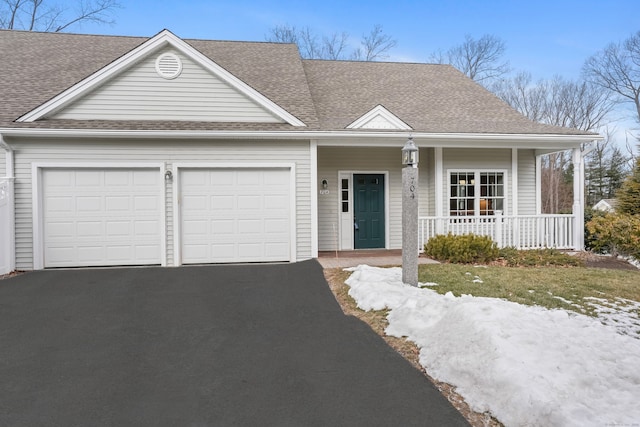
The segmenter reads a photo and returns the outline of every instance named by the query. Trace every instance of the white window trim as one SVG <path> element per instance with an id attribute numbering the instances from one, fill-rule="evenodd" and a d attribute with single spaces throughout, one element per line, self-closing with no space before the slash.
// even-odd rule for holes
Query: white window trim
<path id="1" fill-rule="evenodd" d="M 445 216 L 450 217 L 450 203 L 451 174 L 454 173 L 472 173 L 476 174 L 485 173 L 503 173 L 504 179 L 503 188 L 504 186 L 504 193 L 503 200 L 504 198 L 503 214 L 510 212 L 509 207 L 510 206 L 509 199 L 510 196 L 508 182 L 508 169 L 493 169 L 489 168 L 477 169 L 452 168 L 446 170 L 447 181 L 444 206 L 446 206 Z M 480 181 L 479 174 L 474 185 L 474 193 L 477 195 L 473 197 L 478 203 L 478 208 L 474 208 L 474 215 L 460 216 L 463 217 L 471 218 L 482 217 L 486 217 L 486 215 L 480 215 L 479 205 L 480 195 Z"/>
<path id="2" fill-rule="evenodd" d="M 296 202 L 297 198 L 296 173 L 296 167 L 295 163 L 256 163 L 204 162 L 200 163 L 196 162 L 178 162 L 172 164 L 173 184 L 173 204 L 174 208 L 173 213 L 173 266 L 182 266 L 181 212 L 180 195 L 180 170 L 185 169 L 289 169 L 290 175 L 290 256 L 290 262 L 293 263 L 297 261 L 297 231 Z"/>
<path id="3" fill-rule="evenodd" d="M 160 266 L 167 266 L 166 229 L 166 186 L 164 176 L 165 163 L 134 162 L 41 162 L 43 163 L 35 162 L 32 165 L 32 201 L 33 211 L 32 215 L 33 249 L 33 270 L 39 270 L 44 269 L 44 226 L 43 221 L 44 217 L 42 195 L 42 173 L 43 169 L 59 169 L 63 168 L 80 169 L 157 169 L 159 174 L 161 174 L 159 193 L 161 198 L 162 204 L 160 211 L 160 235 L 161 239 L 160 246 Z"/>

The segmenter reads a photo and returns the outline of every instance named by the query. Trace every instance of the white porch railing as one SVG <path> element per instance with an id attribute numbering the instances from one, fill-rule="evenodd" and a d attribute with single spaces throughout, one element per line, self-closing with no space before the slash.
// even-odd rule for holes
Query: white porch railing
<path id="1" fill-rule="evenodd" d="M 433 236 L 451 233 L 455 235 L 472 234 L 489 236 L 496 242 L 499 247 L 515 247 L 519 249 L 551 248 L 562 249 L 571 249 L 575 247 L 574 232 L 574 215 L 530 215 L 504 216 L 497 211 L 495 216 L 473 217 L 419 217 L 419 250 L 424 251 L 424 244 Z"/>
<path id="2" fill-rule="evenodd" d="M 14 231 L 13 211 L 14 207 L 13 184 L 13 179 L 0 179 L 0 274 L 6 274 L 14 270 Z"/>

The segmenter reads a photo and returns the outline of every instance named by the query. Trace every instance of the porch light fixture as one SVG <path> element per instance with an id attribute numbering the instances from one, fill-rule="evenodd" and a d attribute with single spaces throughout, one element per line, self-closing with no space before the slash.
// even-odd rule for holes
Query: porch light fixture
<path id="1" fill-rule="evenodd" d="M 418 149 L 413 141 L 413 139 L 410 135 L 402 150 L 402 163 L 404 167 L 410 166 L 416 169 L 418 165 L 419 155 Z"/>
<path id="2" fill-rule="evenodd" d="M 171 170 L 167 170 L 164 175 L 165 180 L 168 182 L 172 181 L 173 177 L 172 171 Z"/>
<path id="3" fill-rule="evenodd" d="M 324 190 L 325 188 L 325 191 L 328 187 L 328 181 L 325 179 L 322 180 L 322 186 Z"/>

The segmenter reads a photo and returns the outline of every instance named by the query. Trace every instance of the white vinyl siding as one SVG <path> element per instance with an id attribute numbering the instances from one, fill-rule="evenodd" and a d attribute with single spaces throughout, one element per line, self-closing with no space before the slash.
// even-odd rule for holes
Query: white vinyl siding
<path id="1" fill-rule="evenodd" d="M 283 121 L 216 76 L 176 50 L 168 49 L 161 53 L 173 53 L 181 59 L 183 64 L 182 74 L 173 79 L 165 79 L 156 73 L 155 62 L 161 52 L 152 55 L 110 80 L 61 111 L 54 112 L 51 118 L 83 120 L 168 120 L 226 122 L 262 122 L 277 123 Z"/>
<path id="2" fill-rule="evenodd" d="M 518 149 L 518 215 L 536 215 L 536 192 L 535 188 L 536 184 L 535 169 L 535 154 L 534 150 L 526 149 Z"/>
<path id="3" fill-rule="evenodd" d="M 16 204 L 16 268 L 28 270 L 33 269 L 33 246 L 32 171 L 32 163 L 76 163 L 87 166 L 94 162 L 115 162 L 124 168 L 128 163 L 153 162 L 164 163 L 169 169 L 173 163 L 192 163 L 196 165 L 201 163 L 238 162 L 239 156 L 245 161 L 257 164 L 262 163 L 281 163 L 285 162 L 295 164 L 296 197 L 296 259 L 301 260 L 311 258 L 311 251 L 310 164 L 309 145 L 308 141 L 271 141 L 267 140 L 251 141 L 195 141 L 167 140 L 152 142 L 137 142 L 133 140 L 93 140 L 89 143 L 56 140 L 20 142 L 16 140 L 7 141 L 15 148 L 16 180 L 15 184 Z M 172 205 L 174 185 L 171 181 L 165 182 L 166 200 L 166 265 L 173 265 L 174 254 L 173 249 L 174 236 L 173 221 L 175 210 Z"/>
<path id="4" fill-rule="evenodd" d="M 6 165 L 6 153 L 4 149 L 0 148 L 0 178 L 5 177 L 7 176 Z"/>

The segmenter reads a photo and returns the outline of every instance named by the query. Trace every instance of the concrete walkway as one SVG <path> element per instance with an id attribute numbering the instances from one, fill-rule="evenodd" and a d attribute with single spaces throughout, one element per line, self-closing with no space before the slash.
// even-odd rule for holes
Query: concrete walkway
<path id="1" fill-rule="evenodd" d="M 374 266 L 402 266 L 402 254 L 401 250 L 375 250 L 334 251 L 319 252 L 318 260 L 323 268 L 341 268 L 352 267 L 363 264 Z M 423 256 L 418 257 L 418 264 L 438 264 L 438 262 Z"/>

